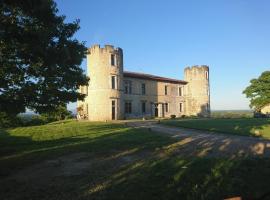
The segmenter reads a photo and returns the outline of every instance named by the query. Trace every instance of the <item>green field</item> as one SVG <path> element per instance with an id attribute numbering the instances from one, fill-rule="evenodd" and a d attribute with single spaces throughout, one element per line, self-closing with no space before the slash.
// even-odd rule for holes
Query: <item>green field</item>
<path id="1" fill-rule="evenodd" d="M 266 138 L 270 138 L 270 119 L 246 118 L 243 118 L 239 119 L 184 119 L 168 120 L 164 120 L 161 122 L 162 124 L 172 126 L 189 128 L 203 130 L 207 130 L 217 132 L 232 134 L 247 136 L 260 136 Z"/>
<path id="2" fill-rule="evenodd" d="M 160 134 L 154 133 L 147 129 L 133 129 L 121 124 L 99 123 L 64 121 L 41 126 L 25 127 L 1 130 L 0 135 L 0 199 L 184 199 L 205 200 L 220 199 L 237 195 L 252 198 L 259 197 L 269 192 L 270 176 L 270 159 L 264 158 L 240 158 L 224 157 L 220 158 L 208 157 L 194 157 L 180 156 L 176 149 L 177 139 Z"/>
<path id="3" fill-rule="evenodd" d="M 254 115 L 252 110 L 214 110 L 212 111 L 211 112 L 211 118 L 252 118 L 253 116 Z"/>

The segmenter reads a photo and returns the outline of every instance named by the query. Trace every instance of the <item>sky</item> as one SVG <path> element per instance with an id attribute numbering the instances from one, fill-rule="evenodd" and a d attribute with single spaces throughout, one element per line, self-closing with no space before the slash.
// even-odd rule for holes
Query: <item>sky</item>
<path id="1" fill-rule="evenodd" d="M 60 15 L 66 15 L 66 23 L 79 19 L 81 28 L 75 35 L 78 40 L 85 41 L 87 47 L 97 44 L 110 44 L 123 49 L 124 55 L 124 69 L 128 71 L 143 72 L 178 79 L 183 79 L 183 71 L 185 67 L 195 65 L 208 65 L 210 69 L 211 110 L 234 110 L 249 109 L 249 101 L 242 93 L 252 78 L 257 78 L 263 71 L 270 70 L 270 11 L 270 1 L 265 0 L 170 0 L 77 0 L 56 0 Z M 76 103 L 70 103 L 67 108 L 76 109 Z M 81 67 L 86 71 L 86 61 L 83 60 Z"/>

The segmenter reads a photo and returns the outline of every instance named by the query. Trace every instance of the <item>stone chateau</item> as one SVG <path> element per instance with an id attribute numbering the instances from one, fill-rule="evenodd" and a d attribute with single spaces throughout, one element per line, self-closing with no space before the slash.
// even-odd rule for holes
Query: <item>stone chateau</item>
<path id="1" fill-rule="evenodd" d="M 124 71 L 123 64 L 123 50 L 120 48 L 115 48 L 110 45 L 105 45 L 102 49 L 99 45 L 95 45 L 88 49 L 87 62 L 87 74 L 90 78 L 89 85 L 80 87 L 80 92 L 87 95 L 84 101 L 78 101 L 78 113 L 81 119 L 87 119 L 92 121 L 115 120 L 135 118 L 166 117 L 173 115 L 177 117 L 195 115 L 207 117 L 210 115 L 210 100 L 209 77 L 209 67 L 204 65 L 200 66 L 187 67 L 184 71 L 184 80 L 180 80 L 148 74 L 134 72 Z"/>

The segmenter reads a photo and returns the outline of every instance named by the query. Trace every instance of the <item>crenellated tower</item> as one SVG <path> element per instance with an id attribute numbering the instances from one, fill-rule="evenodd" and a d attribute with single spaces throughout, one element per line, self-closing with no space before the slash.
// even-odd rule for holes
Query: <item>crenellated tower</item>
<path id="1" fill-rule="evenodd" d="M 184 73 L 184 78 L 188 83 L 185 87 L 186 114 L 189 115 L 194 115 L 198 116 L 209 117 L 210 115 L 210 97 L 209 76 L 209 67 L 205 65 L 201 65 L 203 66 L 194 66 L 185 68 Z"/>
<path id="2" fill-rule="evenodd" d="M 95 45 L 88 49 L 87 60 L 87 73 L 90 78 L 88 89 L 88 96 L 92 98 L 87 99 L 88 105 L 88 116 L 89 120 L 95 121 L 104 120 L 115 120 L 123 118 L 123 105 L 122 101 L 123 89 L 123 53 L 121 48 L 115 48 L 111 45 L 105 45 L 103 49 L 99 45 Z"/>

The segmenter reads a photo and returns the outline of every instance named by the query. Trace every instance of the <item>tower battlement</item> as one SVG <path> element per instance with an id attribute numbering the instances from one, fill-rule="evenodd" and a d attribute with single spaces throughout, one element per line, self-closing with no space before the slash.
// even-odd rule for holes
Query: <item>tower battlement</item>
<path id="1" fill-rule="evenodd" d="M 187 67 L 184 69 L 185 79 L 186 81 L 195 80 L 195 79 L 199 80 L 203 80 L 208 82 L 209 72 L 209 67 L 206 65 L 195 65 L 191 67 Z"/>
<path id="2" fill-rule="evenodd" d="M 97 45 L 94 45 L 89 48 L 88 49 L 88 53 L 90 53 L 90 54 L 98 51 L 101 52 L 108 53 L 106 52 L 111 53 L 115 53 L 122 54 L 122 52 L 123 52 L 121 48 L 117 47 L 115 47 L 112 45 L 107 44 L 102 47 L 101 46 L 96 44 Z"/>
<path id="3" fill-rule="evenodd" d="M 189 66 L 184 69 L 184 71 L 200 71 L 207 70 L 208 71 L 209 70 L 209 66 L 205 65 L 194 65 L 190 67 Z"/>

